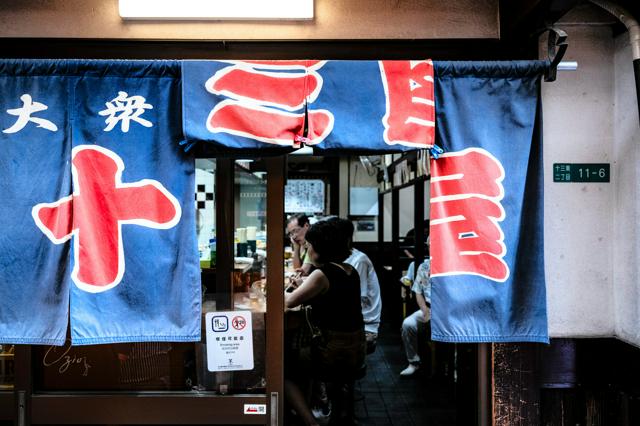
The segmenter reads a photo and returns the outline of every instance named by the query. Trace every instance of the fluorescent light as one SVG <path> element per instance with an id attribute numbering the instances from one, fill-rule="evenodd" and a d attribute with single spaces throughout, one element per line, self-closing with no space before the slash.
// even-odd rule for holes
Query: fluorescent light
<path id="1" fill-rule="evenodd" d="M 157 19 L 180 20 L 227 20 L 256 19 L 311 20 L 314 16 L 314 0 L 178 0 L 119 0 L 119 14 L 124 19 Z"/>

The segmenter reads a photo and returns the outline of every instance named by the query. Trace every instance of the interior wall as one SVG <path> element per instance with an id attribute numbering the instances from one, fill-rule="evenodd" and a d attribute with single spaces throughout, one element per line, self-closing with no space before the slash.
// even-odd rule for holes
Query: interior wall
<path id="1" fill-rule="evenodd" d="M 372 175 L 370 175 L 363 166 L 358 157 L 351 157 L 349 163 L 349 189 L 353 187 L 368 188 L 375 188 L 376 192 L 378 191 L 377 172 L 376 168 Z M 354 217 L 353 220 L 355 230 L 354 237 L 354 241 L 359 242 L 378 242 L 377 216 L 372 217 Z M 373 224 L 373 229 L 369 231 L 358 230 L 358 222 Z M 353 202 L 349 194 L 349 204 Z"/>
<path id="2" fill-rule="evenodd" d="M 614 335 L 614 250 L 618 240 L 612 237 L 614 229 L 614 218 L 620 212 L 614 202 L 620 187 L 620 168 L 613 155 L 614 69 L 614 43 L 610 25 L 558 25 L 568 33 L 569 48 L 563 60 L 579 62 L 578 71 L 559 72 L 556 82 L 543 84 L 545 212 L 545 260 L 549 330 L 551 337 L 594 337 Z M 611 183 L 553 183 L 553 163 L 611 163 Z M 627 90 L 624 96 L 632 96 L 632 91 Z"/>
<path id="3" fill-rule="evenodd" d="M 392 242 L 392 229 L 391 231 L 392 223 L 391 219 L 392 213 L 392 195 L 390 192 L 383 195 L 383 220 L 384 242 Z"/>
<path id="4" fill-rule="evenodd" d="M 204 160 L 197 159 L 196 162 L 196 173 L 195 177 L 196 191 L 196 229 L 199 249 L 204 250 L 204 247 L 209 243 L 209 239 L 212 238 L 215 231 L 215 208 L 213 200 L 207 201 L 207 194 L 215 194 L 215 172 L 211 168 L 210 163 Z"/>
<path id="5" fill-rule="evenodd" d="M 640 284 L 638 280 L 640 264 L 637 259 L 640 253 L 638 237 L 638 225 L 640 221 L 640 177 L 638 173 L 638 167 L 640 139 L 640 128 L 638 120 L 638 107 L 634 89 L 634 79 L 632 57 L 628 34 L 624 33 L 616 38 L 614 53 L 615 82 L 614 99 L 614 127 L 613 131 L 615 168 L 617 181 L 614 206 L 613 259 L 614 269 L 613 277 L 615 317 L 615 333 L 621 339 L 640 347 Z"/>
<path id="6" fill-rule="evenodd" d="M 414 227 L 414 187 L 410 186 L 400 190 L 399 195 L 399 236 L 404 237 L 408 231 Z M 392 237 L 391 227 L 392 207 L 391 205 L 392 201 L 391 193 L 384 194 L 384 238 L 385 242 L 392 242 Z M 425 199 L 424 219 L 428 219 L 430 214 L 430 186 L 428 181 L 425 185 L 424 201 Z"/>
<path id="7" fill-rule="evenodd" d="M 350 161 L 348 157 L 342 157 L 339 161 L 339 216 L 345 219 L 348 215 L 349 191 L 349 165 Z"/>
<path id="8" fill-rule="evenodd" d="M 0 4 L 0 37 L 43 37 L 66 38 L 197 40 L 285 40 L 402 39 L 475 38 L 499 38 L 498 0 L 452 0 L 445 2 L 434 0 L 405 0 L 399 1 L 377 0 L 315 0 L 315 19 L 307 21 L 123 21 L 118 14 L 118 0 L 89 1 L 85 0 L 2 0 Z"/>

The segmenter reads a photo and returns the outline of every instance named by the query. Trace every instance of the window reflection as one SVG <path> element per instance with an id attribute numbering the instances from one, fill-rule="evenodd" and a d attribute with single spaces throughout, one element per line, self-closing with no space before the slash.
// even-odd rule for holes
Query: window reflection
<path id="1" fill-rule="evenodd" d="M 196 159 L 196 174 L 195 178 L 196 182 L 195 194 L 196 210 L 196 229 L 201 268 L 208 268 L 215 267 L 216 261 L 216 251 L 215 210 L 215 179 L 216 163 L 214 159 Z"/>
<path id="2" fill-rule="evenodd" d="M 64 346 L 33 346 L 34 365 L 34 387 L 38 390 L 62 390 L 66 391 L 83 390 L 160 390 L 183 391 L 190 390 L 196 380 L 194 343 L 158 342 L 142 342 L 101 345 L 71 346 L 68 339 Z"/>
<path id="3" fill-rule="evenodd" d="M 222 393 L 264 393 L 266 388 L 265 371 L 266 334 L 265 327 L 266 295 L 265 267 L 266 261 L 266 185 L 265 172 L 260 169 L 260 162 L 243 160 L 234 163 L 234 201 L 226 200 L 225 208 L 234 207 L 234 231 L 233 252 L 234 260 L 231 273 L 232 294 L 216 292 L 216 281 L 220 280 L 224 288 L 224 277 L 219 276 L 213 263 L 209 268 L 203 267 L 203 286 L 204 292 L 202 322 L 203 340 L 196 350 L 197 389 Z M 210 324 L 206 324 L 206 315 L 210 312 L 226 312 L 221 308 L 231 306 L 231 311 L 244 311 L 250 315 L 252 325 L 253 369 L 210 371 L 218 368 L 207 363 L 207 347 L 205 339 L 205 331 Z M 215 220 L 215 208 L 210 211 L 206 205 L 199 212 L 203 216 L 199 233 L 199 242 L 204 243 L 208 225 Z M 195 164 L 204 168 L 200 175 L 201 179 L 215 179 L 215 160 L 206 160 Z M 211 244 L 203 249 L 206 264 L 206 251 L 211 252 Z M 201 188 L 207 181 L 199 181 L 196 175 L 197 183 Z M 209 259 L 216 259 L 211 253 Z M 203 217 L 210 214 L 211 218 Z"/>

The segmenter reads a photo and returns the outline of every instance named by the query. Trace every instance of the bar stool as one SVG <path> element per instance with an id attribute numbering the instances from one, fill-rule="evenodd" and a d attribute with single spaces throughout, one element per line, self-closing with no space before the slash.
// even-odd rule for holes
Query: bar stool
<path id="1" fill-rule="evenodd" d="M 368 408 L 365 402 L 365 396 L 361 389 L 362 389 L 360 381 L 366 376 L 366 361 L 364 365 L 365 371 L 361 375 L 356 381 L 358 389 L 356 390 L 354 385 L 353 394 L 353 405 L 355 411 L 355 404 L 362 401 L 363 405 L 367 418 L 369 417 Z M 373 354 L 375 352 L 377 345 L 377 340 L 368 340 L 366 347 L 366 356 Z"/>
<path id="2" fill-rule="evenodd" d="M 366 362 L 363 362 L 361 366 L 354 370 L 346 371 L 338 369 L 326 374 L 319 375 L 318 379 L 323 381 L 327 386 L 328 395 L 331 403 L 331 417 L 328 425 L 336 425 L 345 426 L 355 424 L 355 407 L 354 390 L 356 381 L 360 380 L 365 377 L 367 370 Z"/>

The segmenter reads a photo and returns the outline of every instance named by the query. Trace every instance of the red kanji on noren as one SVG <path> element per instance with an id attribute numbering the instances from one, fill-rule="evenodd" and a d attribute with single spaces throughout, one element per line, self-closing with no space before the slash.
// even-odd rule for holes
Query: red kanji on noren
<path id="1" fill-rule="evenodd" d="M 435 134 L 435 115 L 433 65 L 432 60 L 423 60 L 419 61 L 380 61 L 379 63 L 386 99 L 386 113 L 382 120 L 385 129 L 383 137 L 386 143 L 392 145 L 397 144 L 420 148 L 427 148 L 433 145 Z"/>
<path id="2" fill-rule="evenodd" d="M 157 180 L 145 179 L 131 183 L 122 183 L 123 160 L 112 151 L 98 146 L 85 145 L 74 148 L 72 154 L 72 172 L 74 183 L 74 193 L 53 203 L 42 203 L 33 207 L 32 215 L 37 225 L 52 242 L 60 244 L 74 237 L 74 267 L 71 276 L 80 289 L 95 293 L 105 291 L 119 284 L 125 272 L 125 256 L 121 228 L 123 224 L 131 224 L 160 229 L 169 229 L 180 221 L 181 208 L 176 198 Z"/>
<path id="3" fill-rule="evenodd" d="M 471 148 L 456 152 L 450 152 L 431 162 L 431 276 L 441 276 L 465 274 L 478 275 L 494 281 L 505 282 L 509 276 L 509 268 L 504 259 L 506 248 L 504 244 L 504 235 L 499 223 L 505 219 L 505 212 L 501 202 L 504 196 L 504 169 L 498 160 L 486 150 L 475 148 Z"/>
<path id="4" fill-rule="evenodd" d="M 302 61 L 245 61 L 231 62 L 229 66 L 218 70 L 205 84 L 205 88 L 211 93 L 228 98 L 218 103 L 209 114 L 206 124 L 208 130 L 214 133 L 226 133 L 268 143 L 291 146 L 303 133 L 306 118 L 308 131 L 306 143 L 312 145 L 321 142 L 333 129 L 333 115 L 327 110 L 309 110 L 305 118 L 304 105 L 314 102 L 322 88 L 322 78 L 317 71 L 326 61 L 300 60 Z"/>

